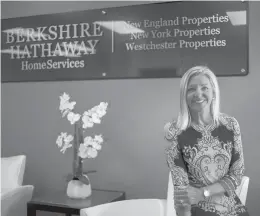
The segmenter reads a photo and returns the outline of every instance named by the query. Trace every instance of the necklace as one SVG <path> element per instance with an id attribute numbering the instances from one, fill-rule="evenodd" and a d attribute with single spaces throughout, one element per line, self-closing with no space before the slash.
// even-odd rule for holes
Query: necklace
<path id="1" fill-rule="evenodd" d="M 211 123 L 207 124 L 197 124 L 193 122 L 191 122 L 191 126 L 197 131 L 203 133 L 208 133 L 212 131 L 215 127 L 215 124 L 212 120 Z"/>

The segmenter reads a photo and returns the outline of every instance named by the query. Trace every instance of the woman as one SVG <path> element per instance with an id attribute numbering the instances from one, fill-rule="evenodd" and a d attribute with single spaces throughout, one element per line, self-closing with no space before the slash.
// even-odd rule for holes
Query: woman
<path id="1" fill-rule="evenodd" d="M 216 76 L 209 68 L 202 66 L 197 66 L 188 70 L 181 79 L 180 90 L 180 112 L 177 120 L 166 124 L 165 129 L 166 133 L 165 137 L 169 144 L 166 149 L 167 162 L 172 174 L 174 189 L 174 195 L 175 209 L 178 215 L 205 216 L 248 216 L 249 214 L 235 193 L 235 189 L 240 185 L 242 177 L 244 173 L 244 161 L 240 130 L 239 125 L 236 119 L 226 114 L 219 113 L 220 99 L 219 88 Z"/>

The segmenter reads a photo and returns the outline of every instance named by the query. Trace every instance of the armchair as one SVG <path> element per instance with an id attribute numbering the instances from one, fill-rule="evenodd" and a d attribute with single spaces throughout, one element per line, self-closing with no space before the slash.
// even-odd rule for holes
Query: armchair
<path id="1" fill-rule="evenodd" d="M 174 201 L 173 196 L 174 188 L 173 186 L 171 173 L 170 171 L 169 175 L 167 195 L 167 199 L 137 199 L 127 200 L 109 203 L 91 207 L 82 209 L 80 211 L 80 216 L 122 216 L 120 215 L 131 216 L 133 215 L 138 216 L 177 216 L 174 206 Z M 236 192 L 240 199 L 243 204 L 245 204 L 246 200 L 249 181 L 248 177 L 244 176 L 240 185 L 237 189 Z"/>
<path id="2" fill-rule="evenodd" d="M 115 202 L 100 205 L 82 209 L 80 211 L 80 216 L 123 216 L 121 215 L 128 216 L 164 216 L 164 208 L 165 208 L 163 200 L 157 199 L 132 199 L 130 200 L 126 200 Z"/>
<path id="3" fill-rule="evenodd" d="M 13 215 L 26 216 L 27 214 L 27 202 L 31 200 L 34 186 L 30 185 L 22 185 L 25 168 L 26 159 L 26 155 L 20 155 L 16 156 L 10 157 L 5 157 L 1 158 L 1 215 L 4 216 L 15 216 Z"/>

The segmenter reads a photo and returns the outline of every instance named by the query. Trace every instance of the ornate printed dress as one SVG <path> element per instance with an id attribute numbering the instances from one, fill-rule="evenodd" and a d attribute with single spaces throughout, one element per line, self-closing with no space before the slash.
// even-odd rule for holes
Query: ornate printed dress
<path id="1" fill-rule="evenodd" d="M 222 194 L 214 195 L 192 206 L 192 216 L 247 216 L 249 215 L 244 205 L 242 205 L 240 200 L 234 190 L 240 185 L 242 177 L 244 173 L 244 162 L 242 145 L 239 125 L 236 119 L 225 114 L 220 114 L 220 123 L 218 127 L 214 124 L 204 127 L 193 124 L 183 131 L 179 130 L 176 126 L 176 122 L 168 123 L 165 128 L 166 132 L 165 138 L 171 143 L 166 149 L 167 162 L 170 169 L 175 190 L 177 190 L 184 186 L 189 185 L 199 188 L 218 182 L 223 186 L 226 192 Z"/>

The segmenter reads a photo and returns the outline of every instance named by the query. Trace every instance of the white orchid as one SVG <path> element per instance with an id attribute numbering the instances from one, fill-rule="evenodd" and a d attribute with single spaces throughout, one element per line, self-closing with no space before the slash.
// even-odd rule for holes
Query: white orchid
<path id="1" fill-rule="evenodd" d="M 85 114 L 85 116 L 89 116 L 90 118 L 91 114 L 90 111 L 86 111 L 83 113 L 83 117 Z"/>
<path id="2" fill-rule="evenodd" d="M 75 124 L 75 122 L 77 122 L 80 118 L 81 117 L 80 114 L 76 114 L 72 112 L 69 112 L 67 116 L 67 118 L 70 122 L 71 124 Z"/>
<path id="3" fill-rule="evenodd" d="M 63 153 L 65 153 L 66 149 L 72 147 L 72 144 L 71 143 L 73 139 L 73 136 L 71 135 L 67 135 L 67 133 L 61 132 L 61 133 L 58 137 L 56 141 L 56 143 L 61 150 L 59 150 Z"/>
<path id="4" fill-rule="evenodd" d="M 98 105 L 85 112 L 81 115 L 73 112 L 76 102 L 74 101 L 70 102 L 70 96 L 64 92 L 60 97 L 60 104 L 59 108 L 62 114 L 62 117 L 67 116 L 68 120 L 72 125 L 81 120 L 83 124 L 79 124 L 84 133 L 84 129 L 90 128 L 94 126 L 94 124 L 101 124 L 101 119 L 106 113 L 107 108 L 109 103 L 102 102 Z M 102 145 L 103 141 L 102 135 L 95 135 L 95 137 L 88 136 L 84 138 L 84 143 L 79 144 L 78 156 L 84 159 L 87 158 L 94 158 L 98 156 L 98 151 L 102 149 Z M 70 148 L 73 144 L 72 142 L 74 138 L 72 135 L 67 135 L 67 133 L 61 132 L 56 141 L 57 146 L 60 148 L 62 153 L 65 153 L 66 149 Z"/>
<path id="5" fill-rule="evenodd" d="M 103 143 L 103 140 L 102 135 L 95 135 L 95 136 L 94 140 L 98 143 L 101 144 L 99 143 Z"/>
<path id="6" fill-rule="evenodd" d="M 63 115 L 61 116 L 63 117 L 67 115 L 71 110 L 73 110 L 76 103 L 77 102 L 66 102 L 60 106 L 60 109 Z"/>
<path id="7" fill-rule="evenodd" d="M 73 144 L 69 144 L 67 143 L 66 145 L 66 142 L 62 148 L 61 148 L 60 152 L 62 152 L 64 154 L 66 150 L 67 149 L 73 146 L 71 145 Z"/>
<path id="8" fill-rule="evenodd" d="M 60 96 L 60 99 L 63 100 L 67 101 L 71 98 L 70 97 L 67 93 L 64 92 L 62 96 Z"/>
<path id="9" fill-rule="evenodd" d="M 97 157 L 98 153 L 97 150 L 89 146 L 83 145 L 85 144 L 80 144 L 78 155 L 80 157 L 84 159 L 87 158 L 93 158 Z"/>
<path id="10" fill-rule="evenodd" d="M 69 101 L 70 97 L 69 95 L 64 92 L 62 96 L 60 96 L 60 109 L 62 109 L 62 105 L 67 102 Z"/>
<path id="11" fill-rule="evenodd" d="M 80 144 L 78 155 L 79 157 L 83 158 L 87 158 L 88 156 L 88 148 L 90 148 L 84 145 L 85 144 Z"/>
<path id="12" fill-rule="evenodd" d="M 69 102 L 70 96 L 68 94 L 64 93 L 62 94 L 64 95 L 60 96 L 60 104 L 59 108 L 62 114 L 62 118 L 63 117 L 68 114 L 72 109 L 73 111 L 75 104 L 76 106 L 76 102 L 72 101 L 74 102 Z"/>
<path id="13" fill-rule="evenodd" d="M 108 103 L 101 102 L 97 107 L 96 112 L 96 114 L 100 117 L 98 118 L 102 118 L 106 113 L 106 111 L 108 104 Z"/>
<path id="14" fill-rule="evenodd" d="M 63 142 L 63 138 L 62 135 L 59 135 L 56 141 L 56 144 L 59 146 L 57 147 L 62 147 Z"/>
<path id="15" fill-rule="evenodd" d="M 93 148 L 99 151 L 100 149 L 101 151 L 102 146 L 99 144 L 100 143 L 94 142 L 92 146 Z"/>
<path id="16" fill-rule="evenodd" d="M 88 136 L 84 138 L 84 144 L 87 146 L 92 146 L 95 141 L 94 140 L 91 136 Z"/>
<path id="17" fill-rule="evenodd" d="M 98 110 L 98 106 L 95 106 L 89 111 L 91 114 L 94 113 Z"/>
<path id="18" fill-rule="evenodd" d="M 103 117 L 106 113 L 107 107 L 108 107 L 108 103 L 106 102 L 101 102 L 99 106 L 99 112 L 103 114 L 102 115 Z"/>
<path id="19" fill-rule="evenodd" d="M 79 152 L 79 156 L 83 158 L 95 158 L 97 156 L 99 149 L 100 151 L 102 147 L 101 144 L 103 141 L 103 139 L 101 135 L 95 135 L 94 139 L 90 136 L 85 137 L 84 139 L 84 143 L 80 145 Z"/>
<path id="20" fill-rule="evenodd" d="M 99 117 L 100 118 L 102 118 L 106 113 L 106 111 L 104 110 L 99 110 L 98 109 L 97 114 Z"/>
<path id="21" fill-rule="evenodd" d="M 71 141 L 75 138 L 71 135 L 67 135 L 69 136 L 64 137 L 64 140 L 65 144 L 69 144 L 71 142 L 73 142 Z"/>
<path id="22" fill-rule="evenodd" d="M 88 151 L 88 157 L 91 158 L 96 158 L 98 154 L 97 150 L 93 148 L 89 148 Z"/>
<path id="23" fill-rule="evenodd" d="M 92 119 L 93 123 L 100 124 L 101 122 L 101 121 L 97 113 L 93 113 L 92 115 Z"/>
<path id="24" fill-rule="evenodd" d="M 84 115 L 82 116 L 83 126 L 82 126 L 84 129 L 93 127 L 94 126 L 94 122 L 93 122 L 92 118 L 87 115 Z"/>

